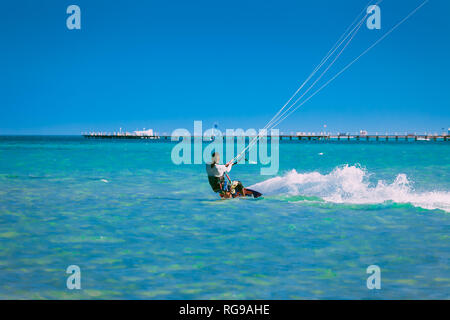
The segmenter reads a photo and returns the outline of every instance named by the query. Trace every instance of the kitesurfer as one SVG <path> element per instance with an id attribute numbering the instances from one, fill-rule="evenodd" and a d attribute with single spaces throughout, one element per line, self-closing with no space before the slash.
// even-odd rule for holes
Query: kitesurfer
<path id="1" fill-rule="evenodd" d="M 223 196 L 225 195 L 229 197 L 229 188 L 226 180 L 224 176 L 226 173 L 230 172 L 232 167 L 235 163 L 228 163 L 224 165 L 219 164 L 220 160 L 220 154 L 217 152 L 212 152 L 212 158 L 211 163 L 206 163 L 206 169 L 208 177 L 209 183 L 214 192 L 219 193 Z"/>
<path id="2" fill-rule="evenodd" d="M 206 163 L 206 169 L 208 176 L 209 183 L 214 192 L 219 193 L 222 199 L 233 198 L 243 196 L 252 196 L 256 198 L 262 195 L 260 193 L 249 189 L 245 189 L 243 185 L 240 181 L 231 181 L 227 173 L 230 172 L 233 165 L 237 164 L 237 162 L 230 162 L 224 165 L 219 164 L 220 160 L 220 156 L 218 152 L 212 152 L 212 158 L 211 163 Z"/>

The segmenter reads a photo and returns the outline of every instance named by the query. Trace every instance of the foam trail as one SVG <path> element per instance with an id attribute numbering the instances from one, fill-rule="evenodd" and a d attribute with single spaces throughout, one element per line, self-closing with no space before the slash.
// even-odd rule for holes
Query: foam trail
<path id="1" fill-rule="evenodd" d="M 371 184 L 368 179 L 370 175 L 365 169 L 355 166 L 346 166 L 338 167 L 328 174 L 324 175 L 317 172 L 305 173 L 297 173 L 294 169 L 283 176 L 275 177 L 253 185 L 249 188 L 254 189 L 266 195 L 293 195 L 314 196 L 319 197 L 326 201 L 336 203 L 367 204 L 374 204 L 383 203 L 387 201 L 392 201 L 396 203 L 409 203 L 415 206 L 427 209 L 440 209 L 450 213 L 450 192 L 437 191 L 419 192 L 414 191 L 410 182 L 405 174 L 398 174 L 392 183 L 388 183 L 380 179 L 376 185 Z"/>

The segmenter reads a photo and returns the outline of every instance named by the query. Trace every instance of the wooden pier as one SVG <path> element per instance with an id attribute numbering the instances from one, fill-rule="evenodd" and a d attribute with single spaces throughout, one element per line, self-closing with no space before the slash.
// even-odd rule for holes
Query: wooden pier
<path id="1" fill-rule="evenodd" d="M 150 136 L 144 135 L 122 134 L 118 134 L 98 133 L 93 133 L 89 134 L 83 134 L 84 137 L 90 139 L 130 139 L 134 140 L 139 139 L 143 139 L 160 140 L 161 136 L 154 135 Z"/>
<path id="2" fill-rule="evenodd" d="M 341 135 L 323 134 L 285 135 L 284 134 L 279 136 L 280 141 L 381 141 L 425 141 L 423 142 L 432 141 L 450 141 L 450 135 L 417 135 L 413 134 L 399 135 L 394 134 L 376 135 Z M 94 133 L 87 134 L 83 134 L 84 137 L 90 139 L 114 139 L 137 140 L 147 140 L 170 141 L 172 140 L 172 136 L 168 135 L 156 135 L 148 136 L 144 135 L 122 134 Z M 173 137 L 177 140 L 182 137 Z M 222 137 L 224 140 L 228 137 L 224 136 Z M 267 139 L 271 139 L 269 135 Z M 246 137 L 250 139 L 254 137 Z M 235 138 L 239 138 L 237 135 Z"/>

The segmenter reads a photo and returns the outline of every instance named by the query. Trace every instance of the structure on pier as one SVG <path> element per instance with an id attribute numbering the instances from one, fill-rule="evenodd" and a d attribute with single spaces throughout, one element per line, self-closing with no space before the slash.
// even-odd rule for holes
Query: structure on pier
<path id="1" fill-rule="evenodd" d="M 293 135 L 279 135 L 279 140 L 284 141 L 288 140 L 291 141 L 450 141 L 450 133 L 438 135 L 438 134 L 431 135 L 427 134 L 422 135 L 410 134 L 397 135 L 399 134 L 370 135 L 365 133 L 361 134 L 352 135 L 348 133 L 335 135 L 328 133 L 321 133 L 317 134 L 313 133 L 304 133 Z M 146 130 L 148 131 L 136 131 L 133 133 L 104 133 L 100 132 L 86 133 L 82 135 L 86 138 L 93 139 L 146 139 L 171 141 L 172 139 L 178 141 L 181 136 L 159 135 L 154 134 L 153 131 Z M 217 136 L 216 137 L 212 137 L 207 141 L 211 141 L 218 138 Z M 222 139 L 226 140 L 227 136 L 222 136 Z M 235 138 L 240 138 L 242 137 L 235 136 Z M 250 139 L 255 137 L 246 137 Z M 272 137 L 268 136 L 268 140 Z"/>

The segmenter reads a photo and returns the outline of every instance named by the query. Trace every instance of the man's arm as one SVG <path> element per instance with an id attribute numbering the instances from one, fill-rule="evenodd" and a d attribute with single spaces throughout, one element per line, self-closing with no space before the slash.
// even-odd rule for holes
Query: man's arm
<path id="1" fill-rule="evenodd" d="M 232 161 L 231 161 L 229 162 L 225 165 L 226 167 L 231 166 L 232 166 L 238 163 L 236 160 L 233 164 Z"/>
<path id="2" fill-rule="evenodd" d="M 231 163 L 233 162 L 229 162 L 225 165 L 226 171 L 226 172 L 230 172 L 233 165 L 237 164 L 237 162 Z"/>
<path id="3" fill-rule="evenodd" d="M 222 165 L 217 165 L 215 166 L 218 171 L 220 175 L 222 175 L 227 172 L 231 172 L 230 171 L 232 167 L 232 164 L 226 163 L 228 164 Z"/>

